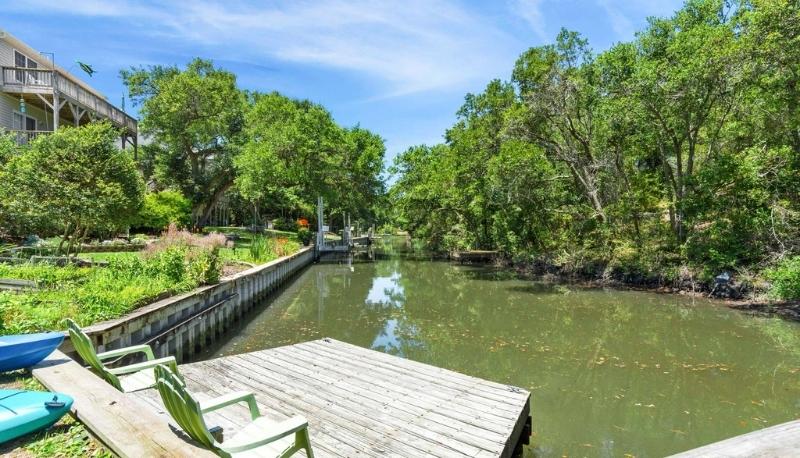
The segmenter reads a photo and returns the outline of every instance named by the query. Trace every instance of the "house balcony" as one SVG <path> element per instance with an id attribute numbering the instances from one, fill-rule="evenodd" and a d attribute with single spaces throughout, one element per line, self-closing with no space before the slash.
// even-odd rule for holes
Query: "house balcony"
<path id="1" fill-rule="evenodd" d="M 24 145 L 28 144 L 38 137 L 44 135 L 50 134 L 54 131 L 36 130 L 9 130 L 5 132 L 10 134 L 15 139 L 16 143 L 20 145 Z"/>
<path id="2" fill-rule="evenodd" d="M 58 114 L 59 119 L 67 122 L 71 120 L 75 126 L 98 118 L 104 118 L 109 120 L 116 126 L 124 131 L 127 136 L 137 137 L 137 120 L 111 104 L 103 98 L 96 95 L 59 71 L 1 66 L 0 91 L 17 94 L 28 102 Z M 64 104 L 68 104 L 68 110 L 64 109 Z M 64 112 L 62 117 L 62 108 Z"/>

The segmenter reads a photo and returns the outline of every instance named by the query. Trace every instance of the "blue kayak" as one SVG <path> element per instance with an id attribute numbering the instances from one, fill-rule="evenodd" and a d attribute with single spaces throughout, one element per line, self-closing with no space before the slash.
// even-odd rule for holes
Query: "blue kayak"
<path id="1" fill-rule="evenodd" d="M 73 402 L 72 397 L 60 393 L 14 390 L 0 390 L 0 444 L 5 442 L 52 425 L 68 412 Z"/>
<path id="2" fill-rule="evenodd" d="M 64 334 L 57 332 L 52 332 L 48 333 L 28 334 L 0 336 L 0 372 L 9 371 L 33 366 L 38 363 L 50 354 L 60 345 L 64 338 Z"/>

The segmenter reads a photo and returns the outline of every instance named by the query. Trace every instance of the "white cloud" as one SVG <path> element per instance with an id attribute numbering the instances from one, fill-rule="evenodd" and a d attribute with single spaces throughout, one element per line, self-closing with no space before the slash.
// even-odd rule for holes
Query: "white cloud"
<path id="1" fill-rule="evenodd" d="M 622 13 L 616 4 L 610 0 L 598 0 L 598 3 L 606 13 L 610 22 L 612 29 L 618 38 L 625 38 L 632 37 L 634 33 L 634 26 L 631 20 Z"/>
<path id="2" fill-rule="evenodd" d="M 641 29 L 644 19 L 650 16 L 671 16 L 673 12 L 681 7 L 681 0 L 597 0 L 597 4 L 604 10 L 608 18 L 610 24 L 617 38 L 621 40 L 627 40 L 632 39 L 636 31 Z M 640 22 L 638 25 L 634 22 Z"/>
<path id="3" fill-rule="evenodd" d="M 204 0 L 143 3 L 130 1 L 104 2 L 97 0 L 78 0 L 70 2 L 51 0 L 32 0 L 14 8 L 84 16 L 111 18 L 131 24 L 138 32 L 192 45 L 198 53 L 208 50 L 242 61 L 257 61 L 265 58 L 337 68 L 373 77 L 383 86 L 382 97 L 439 89 L 459 90 L 502 73 L 516 56 L 515 39 L 455 0 L 432 2 L 424 0 L 407 0 L 402 2 L 369 0 L 339 0 L 272 2 Z"/>
<path id="4" fill-rule="evenodd" d="M 544 42 L 548 41 L 548 38 L 544 16 L 541 10 L 543 0 L 513 0 L 511 4 L 513 12 L 515 13 L 525 20 L 539 39 Z"/>

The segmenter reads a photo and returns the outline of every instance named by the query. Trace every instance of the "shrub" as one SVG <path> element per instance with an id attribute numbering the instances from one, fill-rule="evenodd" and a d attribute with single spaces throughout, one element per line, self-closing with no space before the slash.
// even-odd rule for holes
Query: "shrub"
<path id="1" fill-rule="evenodd" d="M 10 228 L 21 236 L 40 229 L 42 234 L 61 234 L 66 240 L 59 249 L 69 251 L 82 241 L 85 235 L 93 231 L 114 231 L 128 224 L 142 206 L 144 191 L 144 183 L 130 154 L 117 148 L 118 132 L 110 123 L 89 123 L 81 127 L 59 129 L 51 134 L 37 137 L 30 145 L 11 157 L 7 164 L 0 169 L 0 196 L 2 211 L 15 226 Z"/>
<path id="2" fill-rule="evenodd" d="M 198 251 L 192 252 L 189 257 L 188 273 L 190 280 L 197 284 L 213 284 L 219 282 L 222 270 L 222 264 L 219 255 L 219 249 L 206 249 Z"/>
<path id="3" fill-rule="evenodd" d="M 280 237 L 272 240 L 272 252 L 278 257 L 282 257 L 291 254 L 296 250 L 296 246 L 292 246 L 292 245 L 287 238 Z"/>
<path id="4" fill-rule="evenodd" d="M 190 282 L 196 284 L 206 284 L 218 282 L 222 271 L 222 262 L 219 255 L 219 249 L 227 243 L 224 235 L 216 233 L 205 235 L 196 235 L 184 230 L 179 230 L 173 222 L 157 242 L 148 245 L 145 251 L 145 259 L 152 268 L 171 279 L 176 283 Z"/>
<path id="5" fill-rule="evenodd" d="M 139 228 L 152 231 L 159 231 L 167 228 L 170 224 L 174 224 L 180 227 L 184 227 L 189 224 L 191 215 L 191 202 L 178 191 L 168 190 L 158 192 L 145 194 L 144 205 L 132 223 L 133 227 Z"/>
<path id="6" fill-rule="evenodd" d="M 298 231 L 297 235 L 298 239 L 303 245 L 307 246 L 309 245 L 312 238 L 312 234 L 310 230 L 306 228 L 300 228 Z"/>
<path id="7" fill-rule="evenodd" d="M 299 226 L 297 222 L 290 218 L 279 218 L 274 220 L 273 221 L 273 227 L 275 230 L 295 232 L 298 231 Z"/>
<path id="8" fill-rule="evenodd" d="M 787 300 L 796 300 L 800 299 L 800 256 L 795 256 L 790 258 L 786 258 L 775 267 L 766 271 L 766 276 L 773 283 L 769 293 L 776 298 Z"/>

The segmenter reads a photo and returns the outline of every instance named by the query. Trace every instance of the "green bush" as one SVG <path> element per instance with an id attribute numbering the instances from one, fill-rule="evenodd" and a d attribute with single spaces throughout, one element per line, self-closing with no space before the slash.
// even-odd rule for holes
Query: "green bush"
<path id="1" fill-rule="evenodd" d="M 187 226 L 190 222 L 191 212 L 191 202 L 178 191 L 168 190 L 145 194 L 144 204 L 131 226 L 151 231 L 159 231 L 165 229 L 171 224 L 183 227 Z"/>
<path id="2" fill-rule="evenodd" d="M 297 237 L 300 242 L 304 245 L 307 246 L 309 245 L 312 238 L 312 234 L 310 230 L 306 228 L 300 228 L 297 233 Z"/>
<path id="3" fill-rule="evenodd" d="M 188 275 L 192 282 L 198 284 L 211 284 L 219 282 L 222 272 L 222 264 L 219 253 L 219 249 L 215 248 L 207 250 L 201 250 L 191 254 L 188 269 Z"/>
<path id="4" fill-rule="evenodd" d="M 773 297 L 786 300 L 796 300 L 800 299 L 800 256 L 795 256 L 790 258 L 786 258 L 775 267 L 766 271 L 766 277 L 771 281 L 772 285 L 770 292 Z"/>
<path id="5" fill-rule="evenodd" d="M 275 230 L 282 231 L 297 232 L 299 226 L 296 221 L 290 218 L 279 218 L 274 220 L 273 221 L 273 227 Z"/>

